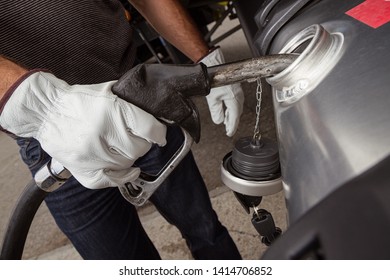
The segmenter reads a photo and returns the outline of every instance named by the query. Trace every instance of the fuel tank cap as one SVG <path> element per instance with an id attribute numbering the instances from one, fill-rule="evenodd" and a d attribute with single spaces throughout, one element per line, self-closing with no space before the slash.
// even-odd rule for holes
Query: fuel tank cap
<path id="1" fill-rule="evenodd" d="M 251 137 L 245 137 L 240 139 L 236 142 L 233 150 L 224 157 L 221 168 L 221 176 L 222 180 L 226 186 L 235 191 L 242 194 L 254 196 L 261 196 L 270 195 L 278 192 L 282 189 L 280 168 L 278 147 L 276 141 L 263 137 L 256 144 Z"/>
<path id="2" fill-rule="evenodd" d="M 251 137 L 246 137 L 238 140 L 232 152 L 232 156 L 231 163 L 233 171 L 241 178 L 250 180 L 261 181 L 269 179 L 280 173 L 279 170 L 279 156 L 277 144 L 269 139 L 263 138 L 256 144 Z"/>

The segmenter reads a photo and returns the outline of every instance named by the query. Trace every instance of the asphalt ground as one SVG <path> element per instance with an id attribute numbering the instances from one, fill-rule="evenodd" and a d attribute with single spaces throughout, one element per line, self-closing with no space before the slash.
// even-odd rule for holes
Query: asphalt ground
<path id="1" fill-rule="evenodd" d="M 231 190 L 224 186 L 220 178 L 220 165 L 223 157 L 232 150 L 235 142 L 242 137 L 253 135 L 254 126 L 256 118 L 255 110 L 256 106 L 256 83 L 242 83 L 246 98 L 244 109 L 239 128 L 236 134 L 231 138 L 226 136 L 223 125 L 215 125 L 211 120 L 205 98 L 198 98 L 194 100 L 199 110 L 201 118 L 201 141 L 193 146 L 193 152 L 203 177 L 209 190 L 213 205 L 221 221 L 228 229 L 236 243 L 244 259 L 259 259 L 266 248 L 261 242 L 258 234 L 250 222 L 251 216 L 246 213 L 234 196 Z M 10 214 L 22 190 L 31 179 L 28 169 L 20 159 L 16 143 L 4 133 L 0 133 L 0 240 L 2 240 Z M 42 204 L 35 217 L 26 242 L 23 259 L 80 259 L 80 257 L 64 234 L 58 229 L 45 204 Z M 140 218 L 147 232 L 159 251 L 163 259 L 192 259 L 183 239 L 177 229 L 165 221 L 152 205 L 149 204 L 139 209 Z M 224 53 L 226 61 L 235 61 L 250 58 L 251 54 L 244 35 L 240 30 L 219 43 Z M 276 138 L 271 95 L 265 88 L 262 98 L 260 125 L 262 137 Z M 283 192 L 273 195 L 264 197 L 261 207 L 272 213 L 276 224 L 284 230 L 286 226 L 286 215 Z M 215 36 L 217 36 L 237 24 L 238 20 L 231 20 L 227 19 Z"/>

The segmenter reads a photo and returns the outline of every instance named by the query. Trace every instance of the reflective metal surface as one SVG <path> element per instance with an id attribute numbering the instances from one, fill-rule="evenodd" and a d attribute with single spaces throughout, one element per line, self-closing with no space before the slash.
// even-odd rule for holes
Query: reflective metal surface
<path id="1" fill-rule="evenodd" d="M 57 161 L 53 159 L 46 164 L 38 170 L 34 177 L 36 183 L 39 188 L 46 192 L 50 192 L 54 191 L 64 184 L 68 179 L 72 176 L 70 172 Z"/>
<path id="2" fill-rule="evenodd" d="M 344 39 L 343 46 L 344 52 L 335 66 L 310 93 L 291 104 L 279 103 L 274 92 L 274 104 L 283 181 L 286 194 L 290 222 L 293 222 L 342 184 L 362 173 L 390 154 L 390 29 L 389 23 L 375 29 L 345 14 L 350 9 L 358 5 L 362 1 L 323 0 L 314 3 L 285 25 L 274 39 L 271 48 L 271 53 L 279 53 L 292 38 L 301 31 L 314 24 L 322 25 L 329 33 L 342 33 Z M 306 75 L 318 70 L 314 64 L 313 69 L 306 69 Z M 301 72 L 301 79 L 305 79 L 305 73 Z M 316 66 L 321 68 L 321 62 Z"/>
<path id="3" fill-rule="evenodd" d="M 339 32 L 335 33 L 329 33 L 320 25 L 316 24 L 308 27 L 303 30 L 290 40 L 280 52 L 283 53 L 292 53 L 296 51 L 302 51 L 298 58 L 286 69 L 280 73 L 266 80 L 272 85 L 274 89 L 276 100 L 280 103 L 285 103 L 289 104 L 295 102 L 307 94 L 313 91 L 317 86 L 327 75 L 337 63 L 341 57 L 343 52 L 343 34 Z"/>
<path id="4" fill-rule="evenodd" d="M 182 144 L 179 148 L 158 174 L 154 175 L 150 175 L 143 173 L 134 181 L 122 186 L 118 186 L 120 192 L 125 199 L 132 204 L 136 206 L 140 206 L 144 205 L 147 201 L 157 189 L 165 180 L 185 157 L 191 149 L 192 145 L 194 141 L 190 135 L 186 130 L 182 129 L 184 140 Z"/>

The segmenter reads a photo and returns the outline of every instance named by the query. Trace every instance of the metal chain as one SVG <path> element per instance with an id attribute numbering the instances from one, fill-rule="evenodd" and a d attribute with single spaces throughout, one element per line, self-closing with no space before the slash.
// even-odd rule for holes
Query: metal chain
<path id="1" fill-rule="evenodd" d="M 259 126 L 261 109 L 262 95 L 262 83 L 261 78 L 258 78 L 257 80 L 256 97 L 257 101 L 256 108 L 256 120 L 253 138 L 254 143 L 259 144 L 259 142 L 261 138 L 260 128 Z"/>

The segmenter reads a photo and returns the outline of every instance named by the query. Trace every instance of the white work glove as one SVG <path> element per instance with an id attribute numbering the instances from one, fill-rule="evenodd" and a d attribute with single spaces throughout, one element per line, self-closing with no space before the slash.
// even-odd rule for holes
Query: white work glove
<path id="1" fill-rule="evenodd" d="M 151 148 L 152 142 L 162 146 L 166 144 L 166 127 L 152 116 L 139 108 L 115 96 L 111 91 L 111 86 L 116 81 L 91 85 L 77 85 L 71 86 L 47 72 L 30 72 L 29 76 L 22 81 L 13 91 L 0 116 L 0 124 L 2 128 L 20 137 L 32 137 L 38 140 L 45 151 L 70 171 L 75 178 L 86 188 L 96 189 L 114 186 L 121 186 L 138 178 L 140 172 L 139 168 L 132 167 L 135 160 L 144 155 Z"/>
<path id="2" fill-rule="evenodd" d="M 235 84 L 211 89 L 210 93 L 206 97 L 213 122 L 216 124 L 220 124 L 223 122 L 225 126 L 227 136 L 233 136 L 236 132 L 243 109 L 244 99 L 244 94 L 240 84 Z M 200 61 L 208 67 L 214 66 L 225 63 L 225 60 L 222 52 L 220 48 L 216 48 Z M 226 109 L 224 113 L 224 105 Z"/>

